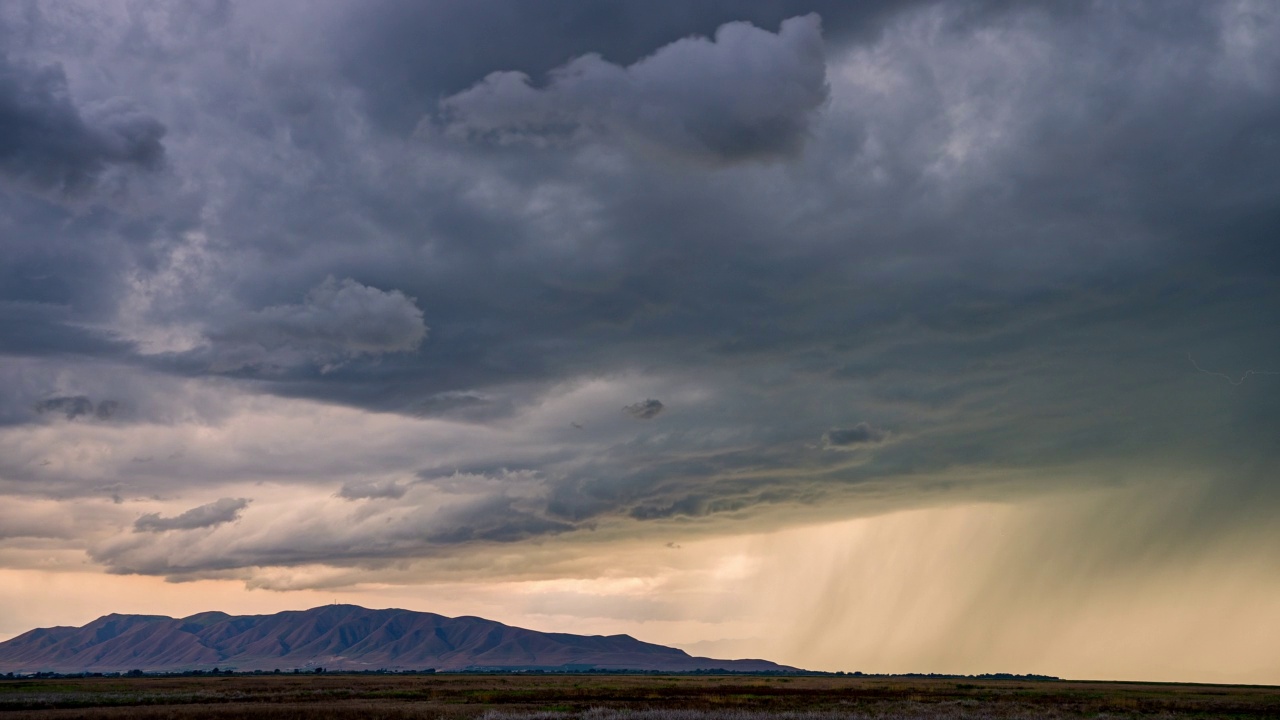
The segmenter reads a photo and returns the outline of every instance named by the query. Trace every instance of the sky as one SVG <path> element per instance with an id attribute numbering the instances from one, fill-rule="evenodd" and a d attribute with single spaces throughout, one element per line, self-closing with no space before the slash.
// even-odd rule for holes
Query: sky
<path id="1" fill-rule="evenodd" d="M 1053 3 L 767 0 L 110 1 L 0 3 L 0 640 L 37 626 L 79 625 L 105 613 L 277 612 L 337 601 L 489 618 L 540 630 L 630 635 L 716 657 L 760 657 L 812 669 L 876 672 L 1031 672 L 1078 678 L 1280 683 L 1280 101 L 1280 5 L 1267 1 Z"/>

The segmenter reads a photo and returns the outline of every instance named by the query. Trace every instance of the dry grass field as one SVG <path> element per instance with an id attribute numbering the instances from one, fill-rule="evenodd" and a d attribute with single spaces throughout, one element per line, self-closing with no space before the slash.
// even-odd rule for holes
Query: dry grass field
<path id="1" fill-rule="evenodd" d="M 1280 687 L 1071 682 L 979 681 L 904 678 L 486 674 L 392 675 L 290 675 L 0 680 L 0 720 L 25 718 L 266 719 L 282 720 L 300 718 L 369 720 L 411 718 L 505 720 L 856 720 L 864 718 L 1280 718 Z"/>

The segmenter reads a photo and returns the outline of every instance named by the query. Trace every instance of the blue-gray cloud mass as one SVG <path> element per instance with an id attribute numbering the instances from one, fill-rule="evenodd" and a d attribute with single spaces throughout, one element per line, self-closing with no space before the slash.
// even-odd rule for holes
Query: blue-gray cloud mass
<path id="1" fill-rule="evenodd" d="M 81 192 L 91 186 L 109 165 L 132 166 L 142 170 L 155 170 L 162 164 L 164 157 L 163 137 L 166 129 L 158 120 L 133 108 L 123 99 L 98 103 L 87 117 L 71 100 L 64 71 L 58 65 L 40 66 L 11 61 L 0 50 L 0 176 L 38 188 L 68 194 Z"/>
<path id="2" fill-rule="evenodd" d="M 195 508 L 109 523 L 77 544 L 108 569 L 185 578 L 232 570 L 317 563 L 357 567 L 615 527 L 637 534 L 668 521 L 747 524 L 806 508 L 847 515 L 1101 487 L 1204 481 L 1195 510 L 1173 507 L 1150 541 L 1174 549 L 1280 512 L 1279 377 L 1258 373 L 1224 384 L 1186 361 L 1236 377 L 1280 366 L 1280 251 L 1273 238 L 1280 216 L 1280 8 L 1247 2 L 1038 4 L 909 2 L 591 2 L 292 3 L 161 4 L 142 14 L 116 3 L 4 6 L 0 22 L 0 496 L 58 499 L 124 497 Z M 244 531 L 267 506 L 249 490 L 262 485 L 315 495 L 331 515 L 278 517 L 270 532 Z"/>

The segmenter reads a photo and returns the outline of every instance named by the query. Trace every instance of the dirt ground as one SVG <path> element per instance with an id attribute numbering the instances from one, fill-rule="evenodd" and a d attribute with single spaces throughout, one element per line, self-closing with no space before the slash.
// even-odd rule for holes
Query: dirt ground
<path id="1" fill-rule="evenodd" d="M 409 718 L 507 720 L 858 720 L 862 718 L 1280 718 L 1280 687 L 1002 680 L 997 681 L 846 677 L 481 674 L 396 675 L 284 674 L 225 676 L 0 680 L 0 720 L 27 718 L 251 718 L 390 719 Z"/>

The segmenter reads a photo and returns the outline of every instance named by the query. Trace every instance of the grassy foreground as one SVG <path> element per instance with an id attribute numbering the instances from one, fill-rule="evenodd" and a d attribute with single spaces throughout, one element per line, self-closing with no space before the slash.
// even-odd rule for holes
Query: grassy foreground
<path id="1" fill-rule="evenodd" d="M 977 681 L 891 678 L 595 675 L 440 675 L 412 676 L 323 674 L 202 677 L 85 678 L 0 681 L 0 720 L 27 718 L 217 718 L 227 720 L 243 718 L 395 719 L 406 718 L 509 720 L 857 720 L 863 718 L 1280 718 L 1280 687 L 1263 687 L 1077 682 Z"/>

